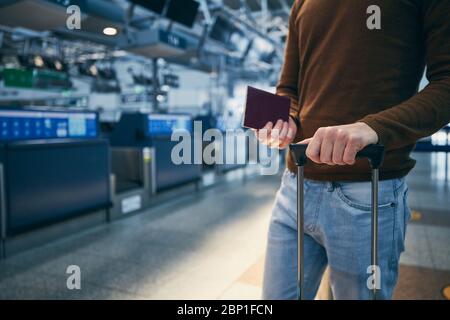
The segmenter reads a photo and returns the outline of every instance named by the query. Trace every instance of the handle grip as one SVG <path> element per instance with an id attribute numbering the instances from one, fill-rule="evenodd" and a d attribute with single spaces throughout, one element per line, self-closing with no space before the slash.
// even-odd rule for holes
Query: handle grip
<path id="1" fill-rule="evenodd" d="M 377 169 L 381 166 L 384 159 L 385 149 L 384 145 L 374 144 L 366 147 L 357 153 L 356 158 L 367 158 L 372 168 L 373 169 Z M 293 154 L 294 160 L 297 166 L 304 166 L 307 161 L 306 150 L 308 146 L 307 144 L 290 144 L 290 150 Z"/>

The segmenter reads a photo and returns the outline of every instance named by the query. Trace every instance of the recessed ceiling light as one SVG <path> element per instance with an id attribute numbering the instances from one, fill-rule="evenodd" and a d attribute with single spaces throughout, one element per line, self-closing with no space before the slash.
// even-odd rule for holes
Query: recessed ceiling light
<path id="1" fill-rule="evenodd" d="M 103 33 L 108 36 L 113 36 L 117 35 L 117 29 L 112 27 L 107 27 L 103 29 Z"/>
<path id="2" fill-rule="evenodd" d="M 96 66 L 95 65 L 91 65 L 89 68 L 89 72 L 90 72 L 92 76 L 98 76 L 98 70 Z"/>
<path id="3" fill-rule="evenodd" d="M 57 60 L 56 60 L 54 64 L 56 69 L 56 70 L 61 71 L 63 68 L 63 66 L 61 62 Z"/>
<path id="4" fill-rule="evenodd" d="M 34 62 L 35 66 L 40 68 L 44 66 L 44 61 L 42 57 L 38 55 L 37 54 L 34 58 Z"/>

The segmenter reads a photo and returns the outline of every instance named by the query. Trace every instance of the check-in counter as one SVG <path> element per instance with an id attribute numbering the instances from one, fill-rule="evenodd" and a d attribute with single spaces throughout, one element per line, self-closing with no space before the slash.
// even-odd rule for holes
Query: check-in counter
<path id="1" fill-rule="evenodd" d="M 143 159 L 143 167 L 139 169 L 142 174 L 142 179 L 148 187 L 147 193 L 150 197 L 150 203 L 162 192 L 176 189 L 181 186 L 193 183 L 198 183 L 201 179 L 201 164 L 175 164 L 172 160 L 172 150 L 180 142 L 171 140 L 172 133 L 177 130 L 183 130 L 187 133 L 192 134 L 193 124 L 193 119 L 189 115 L 177 114 L 128 113 L 124 113 L 109 135 L 110 142 L 112 146 L 112 150 L 129 149 L 135 149 L 141 154 Z M 113 153 L 113 162 L 123 163 Z M 113 166 L 113 173 L 117 173 L 121 165 Z M 126 158 L 123 154 L 121 158 Z M 129 174 L 124 171 L 123 174 Z"/>
<path id="2" fill-rule="evenodd" d="M 246 137 L 245 130 L 240 126 L 232 126 L 224 121 L 224 119 L 219 117 L 217 121 L 217 127 L 222 133 L 224 137 L 223 144 L 217 146 L 217 148 L 221 148 L 221 152 L 223 156 L 223 164 L 217 165 L 217 171 L 220 173 L 226 173 L 226 172 L 238 169 L 245 168 L 247 164 L 248 154 L 248 140 Z"/>
<path id="3" fill-rule="evenodd" d="M 201 133 L 203 137 L 205 133 L 206 132 L 211 129 L 216 129 L 217 127 L 217 118 L 211 115 L 200 115 L 202 116 L 197 116 L 194 121 L 195 121 L 201 124 L 202 131 Z M 202 166 L 202 171 L 205 172 L 211 172 L 215 171 L 216 167 L 216 164 L 208 164 L 203 161 Z M 217 142 L 206 141 L 202 141 L 202 154 L 205 150 L 211 143 L 218 144 Z M 217 147 L 220 148 L 220 146 Z"/>
<path id="4" fill-rule="evenodd" d="M 6 254 L 13 253 L 36 243 L 43 242 L 53 236 L 69 234 L 68 230 L 78 231 L 96 222 L 105 222 L 107 209 L 111 205 L 109 189 L 109 175 L 110 167 L 108 142 L 98 137 L 98 114 L 86 112 L 16 110 L 0 110 L 0 158 L 1 234 Z M 83 223 L 75 222 L 77 217 L 83 217 Z M 68 222 L 70 229 L 65 228 L 62 222 Z M 91 220 L 84 216 L 95 213 Z"/>
<path id="5" fill-rule="evenodd" d="M 111 197 L 113 205 L 110 209 L 108 216 L 109 220 L 114 220 L 132 214 L 140 212 L 148 207 L 151 190 L 150 170 L 151 148 L 141 141 L 142 136 L 138 117 L 124 115 L 118 123 L 102 123 L 102 135 L 110 141 L 111 171 L 110 179 L 111 181 Z"/>

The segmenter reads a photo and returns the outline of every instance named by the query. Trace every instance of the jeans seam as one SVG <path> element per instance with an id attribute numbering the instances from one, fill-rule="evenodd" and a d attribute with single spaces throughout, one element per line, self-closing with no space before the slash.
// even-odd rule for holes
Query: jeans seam
<path id="1" fill-rule="evenodd" d="M 405 241 L 406 232 L 408 221 L 409 223 L 410 215 L 410 209 L 408 205 L 408 202 L 409 190 L 407 187 L 403 195 L 403 204 L 404 208 L 403 217 L 404 230 L 403 241 Z"/>
<path id="2" fill-rule="evenodd" d="M 400 189 L 406 182 L 404 178 L 400 178 L 402 179 L 393 180 L 393 185 L 394 191 L 398 192 Z M 400 180 L 403 182 L 398 184 L 398 185 L 394 182 L 396 181 Z"/>
<path id="3" fill-rule="evenodd" d="M 398 225 L 397 220 L 398 213 L 397 212 L 399 207 L 398 203 L 394 208 L 393 217 L 393 228 L 392 237 L 391 241 L 392 241 L 391 249 L 390 268 L 388 269 L 392 269 L 395 266 L 396 262 L 395 254 L 397 245 L 396 242 L 396 237 L 395 237 L 397 230 Z M 396 200 L 397 203 L 398 201 L 398 192 L 399 188 L 396 188 L 395 183 L 393 180 L 394 193 L 394 197 Z"/>
<path id="4" fill-rule="evenodd" d="M 326 184 L 323 188 L 322 192 L 320 192 L 317 206 L 315 212 L 313 216 L 313 219 L 311 227 L 309 231 L 311 232 L 315 232 L 317 229 L 317 225 L 318 217 L 320 210 L 320 208 L 325 191 L 326 192 L 325 187 L 326 189 Z"/>

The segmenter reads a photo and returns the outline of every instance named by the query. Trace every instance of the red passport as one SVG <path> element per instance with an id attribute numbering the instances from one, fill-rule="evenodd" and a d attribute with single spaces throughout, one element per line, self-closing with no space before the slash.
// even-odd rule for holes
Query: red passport
<path id="1" fill-rule="evenodd" d="M 280 119 L 286 122 L 289 120 L 290 102 L 290 98 L 280 96 L 258 89 L 248 86 L 247 98 L 244 117 L 243 126 L 247 128 L 258 129 L 262 129 L 268 122 L 272 122 L 274 124 Z"/>

